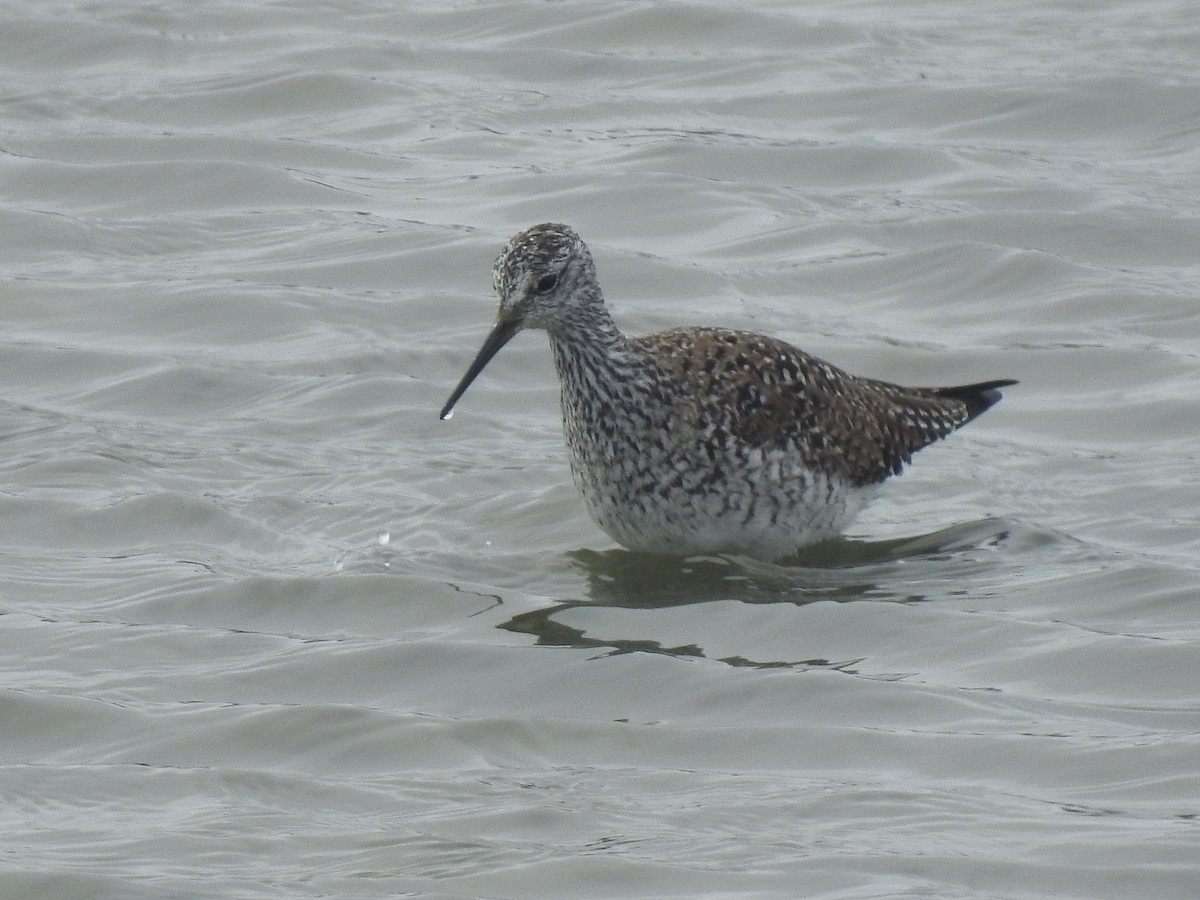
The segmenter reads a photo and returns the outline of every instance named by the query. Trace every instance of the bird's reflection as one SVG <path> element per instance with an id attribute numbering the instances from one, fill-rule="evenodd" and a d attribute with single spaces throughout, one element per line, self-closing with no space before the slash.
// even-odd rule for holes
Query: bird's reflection
<path id="1" fill-rule="evenodd" d="M 704 649 L 691 642 L 670 646 L 638 634 L 639 615 L 624 617 L 630 630 L 626 637 L 591 637 L 582 629 L 563 623 L 562 613 L 576 609 L 658 610 L 723 601 L 801 606 L 820 601 L 848 602 L 863 601 L 915 603 L 927 600 L 909 564 L 921 559 L 931 566 L 956 552 L 1001 543 L 1009 536 L 1005 525 L 995 520 L 983 520 L 912 538 L 873 542 L 840 539 L 813 547 L 783 564 L 771 564 L 739 557 L 698 557 L 683 559 L 614 549 L 605 551 L 579 550 L 568 553 L 573 567 L 584 575 L 587 587 L 586 599 L 567 601 L 516 615 L 501 625 L 508 631 L 535 636 L 539 645 L 599 650 L 608 653 L 644 652 L 687 657 L 706 657 Z M 746 656 L 721 657 L 729 665 L 763 667 L 826 667 L 850 671 L 859 660 L 833 661 L 824 659 L 756 660 Z"/>

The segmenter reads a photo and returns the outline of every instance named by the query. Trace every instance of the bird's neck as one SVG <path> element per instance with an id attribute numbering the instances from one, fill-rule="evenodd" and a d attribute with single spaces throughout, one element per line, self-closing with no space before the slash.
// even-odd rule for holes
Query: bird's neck
<path id="1" fill-rule="evenodd" d="M 566 326 L 548 330 L 551 345 L 564 396 L 572 395 L 576 397 L 610 393 L 620 385 L 629 381 L 634 365 L 634 352 L 629 340 L 616 325 L 606 307 L 600 303 L 575 312 Z"/>

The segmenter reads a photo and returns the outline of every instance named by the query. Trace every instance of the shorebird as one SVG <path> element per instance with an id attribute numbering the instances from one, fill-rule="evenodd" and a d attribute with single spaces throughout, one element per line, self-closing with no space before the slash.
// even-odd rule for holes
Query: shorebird
<path id="1" fill-rule="evenodd" d="M 728 553 L 774 561 L 841 533 L 890 475 L 899 474 L 914 452 L 961 427 L 1001 400 L 1000 388 L 1017 382 L 1005 379 L 952 387 L 916 388 L 855 376 L 777 339 L 760 334 L 710 327 L 684 327 L 633 338 L 621 333 L 606 306 L 589 249 L 573 228 L 548 222 L 515 234 L 498 257 L 491 272 L 499 303 L 498 317 L 476 356 L 441 411 L 440 418 L 449 419 L 458 400 L 498 351 L 522 328 L 543 329 L 548 334 L 560 384 L 562 416 L 574 481 L 592 518 L 613 539 L 631 550 L 680 555 Z"/>

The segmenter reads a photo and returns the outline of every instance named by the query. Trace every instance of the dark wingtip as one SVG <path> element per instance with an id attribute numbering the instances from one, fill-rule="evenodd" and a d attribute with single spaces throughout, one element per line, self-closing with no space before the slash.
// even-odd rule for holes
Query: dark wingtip
<path id="1" fill-rule="evenodd" d="M 961 401 L 966 404 L 968 411 L 968 417 L 966 421 L 970 421 L 990 408 L 1002 399 L 1000 388 L 1017 384 L 1017 380 L 1009 379 L 996 380 L 968 385 L 937 389 L 937 393 L 941 396 Z"/>

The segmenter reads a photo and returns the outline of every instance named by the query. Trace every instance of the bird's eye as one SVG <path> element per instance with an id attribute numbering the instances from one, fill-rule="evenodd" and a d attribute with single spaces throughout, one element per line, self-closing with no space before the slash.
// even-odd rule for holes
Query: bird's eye
<path id="1" fill-rule="evenodd" d="M 541 277 L 536 284 L 535 288 L 538 293 L 547 293 L 554 289 L 558 282 L 558 275 L 552 273 Z"/>

